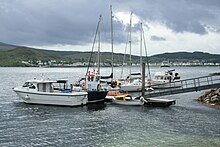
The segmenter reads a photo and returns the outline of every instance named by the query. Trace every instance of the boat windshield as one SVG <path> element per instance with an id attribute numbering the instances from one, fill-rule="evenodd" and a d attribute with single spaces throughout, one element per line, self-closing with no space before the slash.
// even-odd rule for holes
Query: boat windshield
<path id="1" fill-rule="evenodd" d="M 35 89 L 35 87 L 33 83 L 29 82 L 25 82 L 23 86 L 21 87 L 27 87 Z"/>
<path id="2" fill-rule="evenodd" d="M 155 79 L 159 80 L 163 80 L 165 78 L 162 76 L 155 76 Z"/>

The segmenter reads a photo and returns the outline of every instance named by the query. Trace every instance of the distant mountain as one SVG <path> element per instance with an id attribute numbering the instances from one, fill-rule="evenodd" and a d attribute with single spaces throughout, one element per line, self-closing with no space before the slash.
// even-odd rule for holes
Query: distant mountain
<path id="1" fill-rule="evenodd" d="M 65 64 L 70 64 L 78 62 L 88 62 L 91 54 L 91 52 L 69 51 L 59 51 L 47 50 L 37 49 L 26 47 L 11 45 L 3 43 L 0 43 L 0 66 L 26 66 L 21 62 L 24 61 L 28 61 L 33 63 L 34 64 L 40 60 L 40 61 L 44 62 L 48 62 L 52 60 L 57 61 L 55 62 Z M 171 62 L 189 62 L 193 61 L 202 62 L 207 62 L 220 63 L 220 55 L 216 54 L 212 54 L 201 52 L 192 52 L 194 53 L 186 52 L 177 52 L 173 53 L 166 53 L 154 55 L 149 57 L 149 62 L 152 63 L 160 63 L 165 60 L 169 60 Z M 101 52 L 101 62 L 104 62 L 110 65 L 111 63 L 111 55 L 113 55 L 109 52 Z M 124 56 L 124 54 L 118 53 L 114 53 L 114 63 L 117 63 L 122 64 Z M 132 63 L 139 63 L 140 57 L 138 56 L 132 56 Z M 98 61 L 97 60 L 97 53 L 93 53 L 93 55 L 92 62 Z M 129 56 L 127 53 L 125 56 L 125 63 L 129 63 Z M 144 62 L 146 62 L 147 58 L 143 58 Z"/>
<path id="2" fill-rule="evenodd" d="M 168 60 L 172 62 L 179 61 L 184 61 L 197 60 L 207 62 L 211 62 L 220 63 L 220 55 L 218 54 L 212 54 L 203 52 L 199 52 L 197 51 L 192 53 L 188 52 L 180 52 L 170 53 L 166 53 L 154 55 L 150 57 L 152 62 L 153 60 L 158 61 Z"/>
<path id="3" fill-rule="evenodd" d="M 13 49 L 19 46 L 13 45 L 12 45 L 0 42 L 0 51 L 5 51 Z"/>
<path id="4" fill-rule="evenodd" d="M 42 61 L 49 60 L 59 60 L 63 59 L 61 55 L 50 54 L 46 52 L 37 50 L 24 47 L 19 47 L 9 50 L 0 52 L 0 66 L 25 66 L 20 62 L 30 60 L 34 62 L 40 60 L 44 60 Z"/>
<path id="5" fill-rule="evenodd" d="M 17 66 L 26 66 L 21 62 L 24 61 L 30 61 L 34 64 L 38 62 L 40 60 L 43 62 L 47 62 L 53 60 L 57 61 L 55 62 L 57 63 L 70 64 L 78 62 L 88 62 L 91 54 L 91 52 L 68 51 L 58 51 L 46 50 L 36 49 L 25 47 L 15 47 L 14 49 L 8 50 L 0 51 L 0 66 L 6 67 Z M 111 53 L 109 52 L 101 52 L 101 62 L 104 62 L 109 65 L 111 64 Z M 114 63 L 122 63 L 123 61 L 123 54 L 114 54 Z M 92 62 L 97 62 L 97 52 L 94 52 L 91 59 Z M 139 57 L 137 56 L 132 56 L 133 63 L 138 62 L 139 62 Z M 126 55 L 126 60 L 128 63 L 129 56 L 130 55 Z"/>

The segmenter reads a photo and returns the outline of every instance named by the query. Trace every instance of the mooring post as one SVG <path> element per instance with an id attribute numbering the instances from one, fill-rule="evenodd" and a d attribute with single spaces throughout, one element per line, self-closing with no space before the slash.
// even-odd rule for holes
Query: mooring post
<path id="1" fill-rule="evenodd" d="M 145 95 L 145 63 L 142 63 L 142 97 L 146 96 Z"/>

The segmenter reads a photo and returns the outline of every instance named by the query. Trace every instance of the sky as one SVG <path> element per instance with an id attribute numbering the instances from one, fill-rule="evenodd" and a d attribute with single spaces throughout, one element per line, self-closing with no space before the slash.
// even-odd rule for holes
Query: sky
<path id="1" fill-rule="evenodd" d="M 111 52 L 111 24 L 110 5 L 112 5 L 113 19 L 113 32 L 114 52 L 119 53 L 129 53 L 128 39 L 131 13 L 132 11 L 131 44 L 131 51 L 133 55 L 140 55 L 140 48 L 144 53 L 147 49 L 148 56 L 168 52 L 175 52 L 184 51 L 189 52 L 200 51 L 215 54 L 220 54 L 220 0 L 125 0 L 67 0 L 63 1 L 59 0 L 0 0 L 0 42 L 44 49 L 66 51 L 91 51 L 99 16 L 102 15 L 102 20 L 100 24 L 100 28 L 101 52 Z M 143 23 L 144 39 L 146 43 L 146 49 L 142 42 L 142 49 L 140 46 L 140 23 Z"/>

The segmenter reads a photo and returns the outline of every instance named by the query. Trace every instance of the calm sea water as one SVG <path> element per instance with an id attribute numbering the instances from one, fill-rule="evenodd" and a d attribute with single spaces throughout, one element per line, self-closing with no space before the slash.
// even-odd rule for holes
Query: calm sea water
<path id="1" fill-rule="evenodd" d="M 85 72 L 86 68 L 0 68 L 0 146 L 78 146 L 126 146 L 155 146 L 159 147 L 176 146 L 199 146 L 203 147 L 212 146 L 220 146 L 220 110 L 211 108 L 192 101 L 205 92 L 203 91 L 164 97 L 170 99 L 176 99 L 176 105 L 165 108 L 142 107 L 122 106 L 115 105 L 108 103 L 107 104 L 79 107 L 66 107 L 24 104 L 16 95 L 12 90 L 13 87 L 21 85 L 27 80 L 35 77 L 66 78 L 74 81 L 80 78 Z M 193 77 L 207 75 L 208 73 L 220 71 L 220 67 L 175 67 L 176 71 L 178 71 L 183 79 Z M 102 73 L 110 74 L 110 68 L 102 68 Z M 121 72 L 119 68 L 115 68 L 116 79 L 118 78 Z M 151 70 L 152 74 L 161 69 L 152 66 Z M 138 68 L 133 68 L 133 71 L 138 71 Z M 126 68 L 125 74 L 130 69 Z"/>

